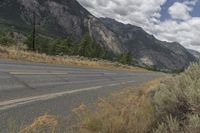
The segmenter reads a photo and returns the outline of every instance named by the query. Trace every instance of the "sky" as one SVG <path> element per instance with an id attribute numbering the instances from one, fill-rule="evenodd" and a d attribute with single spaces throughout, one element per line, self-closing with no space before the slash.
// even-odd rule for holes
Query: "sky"
<path id="1" fill-rule="evenodd" d="M 123 23 L 127 24 L 127 23 L 142 27 L 147 32 L 154 35 L 158 39 L 165 41 L 174 42 L 178 42 L 187 48 L 196 50 L 200 52 L 200 0 L 78 0 L 81 4 L 83 6 L 94 15 L 97 17 L 107 17 L 112 18 Z"/>

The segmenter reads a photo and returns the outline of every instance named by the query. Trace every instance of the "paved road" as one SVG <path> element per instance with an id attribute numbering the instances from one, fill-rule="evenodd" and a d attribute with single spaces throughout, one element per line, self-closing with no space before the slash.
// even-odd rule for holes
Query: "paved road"
<path id="1" fill-rule="evenodd" d="M 136 85 L 154 78 L 160 75 L 159 73 L 139 73 L 116 71 L 96 69 L 79 68 L 61 65 L 53 65 L 34 63 L 21 62 L 5 60 L 0 60 L 0 133 L 4 133 L 8 132 L 9 126 L 14 122 L 17 127 L 29 123 L 36 117 L 44 114 L 48 112 L 49 113 L 62 116 L 66 116 L 70 113 L 71 109 L 83 103 L 90 104 L 94 102 L 99 96 L 105 96 L 112 92 L 117 90 L 122 89 L 126 86 Z"/>

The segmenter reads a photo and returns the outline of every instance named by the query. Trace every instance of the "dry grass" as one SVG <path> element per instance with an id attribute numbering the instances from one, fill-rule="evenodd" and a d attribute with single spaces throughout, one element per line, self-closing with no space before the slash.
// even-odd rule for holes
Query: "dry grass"
<path id="1" fill-rule="evenodd" d="M 102 60 L 94 59 L 90 59 L 81 57 L 73 56 L 64 56 L 66 57 L 60 56 L 48 56 L 45 54 L 41 54 L 28 51 L 21 50 L 15 49 L 17 48 L 12 48 L 0 47 L 0 58 L 3 59 L 9 59 L 26 61 L 43 63 L 62 64 L 70 65 L 75 66 L 85 67 L 96 68 L 110 69 L 119 70 L 129 71 L 142 72 L 147 71 L 147 70 L 137 67 L 130 66 L 121 64 L 116 62 L 115 63 L 113 62 Z"/>
<path id="2" fill-rule="evenodd" d="M 56 131 L 56 129 L 58 125 L 58 121 L 57 117 L 49 115 L 45 115 L 40 117 L 39 117 L 36 119 L 35 119 L 33 123 L 22 130 L 21 131 L 20 133 L 55 133 Z"/>
<path id="3" fill-rule="evenodd" d="M 83 104 L 73 110 L 79 122 L 73 127 L 66 131 L 66 133 L 125 133 L 144 133 L 149 131 L 155 125 L 156 119 L 155 110 L 151 103 L 151 100 L 149 96 L 149 92 L 150 92 L 159 85 L 163 77 L 151 81 L 139 86 L 132 88 L 128 88 L 123 91 L 114 93 L 110 97 L 106 98 L 100 98 L 97 102 L 92 108 L 88 108 L 87 106 Z M 30 125 L 21 131 L 21 133 L 61 133 L 57 130 L 61 125 L 63 126 L 62 120 L 58 120 L 56 116 L 45 115 L 38 118 Z"/>
<path id="4" fill-rule="evenodd" d="M 78 117 L 80 122 L 79 125 L 80 130 L 78 131 L 81 133 L 100 133 L 98 132 L 107 133 L 142 133 L 149 132 L 156 123 L 156 116 L 154 106 L 152 106 L 152 102 L 150 97 L 149 94 L 152 90 L 158 86 L 163 78 L 158 78 L 140 86 L 135 88 L 130 88 L 125 91 L 115 93 L 109 98 L 103 99 L 99 99 L 98 103 L 95 106 L 95 110 L 91 109 L 90 109 L 84 105 L 82 105 L 74 110 Z"/>

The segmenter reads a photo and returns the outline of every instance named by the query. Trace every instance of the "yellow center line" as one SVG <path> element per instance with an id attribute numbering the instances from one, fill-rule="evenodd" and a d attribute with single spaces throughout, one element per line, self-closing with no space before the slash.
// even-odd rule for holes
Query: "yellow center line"
<path id="1" fill-rule="evenodd" d="M 51 72 L 47 73 L 43 73 L 35 72 L 37 73 L 31 72 L 10 72 L 11 75 L 66 75 L 69 73 L 52 73 L 54 72 L 50 73 Z"/>

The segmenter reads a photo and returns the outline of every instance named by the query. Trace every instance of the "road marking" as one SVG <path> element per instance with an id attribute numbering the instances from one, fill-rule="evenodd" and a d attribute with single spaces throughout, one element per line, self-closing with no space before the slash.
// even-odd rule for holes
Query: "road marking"
<path id="1" fill-rule="evenodd" d="M 135 82 L 133 79 L 132 81 L 128 81 L 120 83 L 114 83 L 103 86 L 97 86 L 91 87 L 80 89 L 73 90 L 60 92 L 56 93 L 46 94 L 38 96 L 34 96 L 30 97 L 17 99 L 6 101 L 0 102 L 0 111 L 5 110 L 16 107 L 21 105 L 25 105 L 31 103 L 39 101 L 42 101 L 54 99 L 58 97 L 61 97 L 65 95 L 70 94 L 81 92 L 90 91 L 100 89 L 104 87 L 111 87 L 121 85 L 126 83 Z"/>
<path id="2" fill-rule="evenodd" d="M 119 83 L 116 83 L 107 85 L 109 87 L 117 86 L 121 84 Z"/>
<path id="3" fill-rule="evenodd" d="M 10 72 L 11 75 L 68 75 L 68 73 L 49 73 L 51 72 L 47 73 L 42 73 L 36 72 L 38 73 L 30 72 Z"/>
<path id="4" fill-rule="evenodd" d="M 63 95 L 76 93 L 81 92 L 95 90 L 102 88 L 104 86 L 94 86 L 96 87 L 92 87 L 80 89 L 68 91 L 60 92 L 56 93 L 48 94 L 37 96 L 30 97 L 17 99 L 13 100 L 6 101 L 2 102 L 0 102 L 0 110 L 4 110 L 19 106 L 20 105 L 22 105 L 34 102 L 48 100 L 63 96 Z"/>

